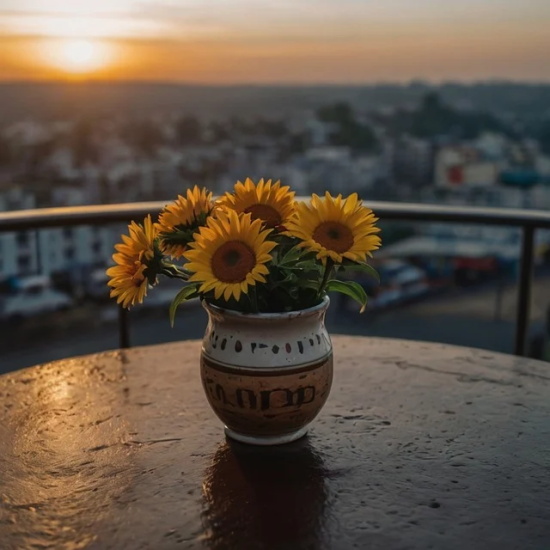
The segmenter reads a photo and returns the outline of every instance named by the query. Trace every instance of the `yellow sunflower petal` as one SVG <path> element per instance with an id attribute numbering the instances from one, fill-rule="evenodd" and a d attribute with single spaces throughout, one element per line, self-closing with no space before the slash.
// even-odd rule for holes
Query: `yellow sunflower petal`
<path id="1" fill-rule="evenodd" d="M 155 241 L 158 235 L 156 226 L 148 215 L 142 225 L 132 222 L 129 226 L 129 235 L 122 235 L 123 242 L 115 246 L 117 253 L 113 254 L 112 258 L 117 265 L 111 267 L 106 270 L 106 274 L 110 279 L 107 284 L 111 287 L 110 295 L 117 298 L 117 302 L 126 308 L 142 302 L 147 293 L 148 281 L 144 274 L 145 270 L 150 266 L 150 261 L 155 255 Z"/>
<path id="2" fill-rule="evenodd" d="M 226 301 L 232 297 L 239 301 L 243 294 L 247 294 L 249 287 L 257 281 L 265 282 L 264 276 L 270 272 L 265 264 L 273 258 L 269 253 L 277 243 L 265 240 L 269 232 L 260 232 L 262 224 L 260 220 L 253 220 L 250 214 L 239 214 L 234 210 L 226 210 L 207 220 L 207 226 L 201 229 L 195 236 L 194 246 L 182 254 L 188 261 L 186 268 L 191 272 L 190 281 L 201 282 L 200 292 L 213 292 L 216 299 L 223 297 Z"/>
<path id="3" fill-rule="evenodd" d="M 293 216 L 295 208 L 294 194 L 288 186 L 281 187 L 279 180 L 275 184 L 270 180 L 261 179 L 257 185 L 248 177 L 244 184 L 239 181 L 235 184 L 233 194 L 228 193 L 220 199 L 219 204 L 226 208 L 232 209 L 239 213 L 250 213 L 253 219 L 257 219 L 270 228 L 286 223 Z"/>
<path id="4" fill-rule="evenodd" d="M 159 216 L 159 221 L 157 225 L 157 230 L 161 236 L 162 248 L 164 252 L 175 257 L 181 257 L 183 253 L 188 247 L 188 243 L 184 242 L 180 242 L 181 237 L 177 230 L 196 230 L 207 216 L 212 212 L 214 205 L 212 198 L 212 193 L 203 188 L 197 186 L 187 190 L 186 196 L 179 195 L 176 201 L 166 206 Z M 175 243 L 169 238 L 174 235 L 177 235 Z"/>
<path id="5" fill-rule="evenodd" d="M 371 238 L 371 235 L 380 231 L 374 224 L 377 219 L 372 215 L 372 211 L 364 207 L 355 193 L 346 198 L 341 195 L 333 197 L 327 192 L 323 198 L 313 193 L 310 204 L 298 204 L 294 217 L 286 224 L 287 234 L 302 240 L 299 246 L 316 253 L 317 258 L 324 261 L 329 258 L 336 263 L 342 263 L 343 259 L 347 258 L 353 261 L 364 261 L 371 252 L 380 247 L 380 237 Z"/>

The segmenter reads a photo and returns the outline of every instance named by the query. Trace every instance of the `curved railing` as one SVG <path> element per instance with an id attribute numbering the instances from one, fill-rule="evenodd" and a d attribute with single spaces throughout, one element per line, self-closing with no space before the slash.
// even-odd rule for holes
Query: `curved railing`
<path id="1" fill-rule="evenodd" d="M 525 355 L 528 325 L 534 251 L 534 237 L 536 229 L 541 228 L 550 229 L 550 212 L 537 210 L 473 207 L 461 207 L 426 204 L 385 202 L 371 201 L 366 203 L 383 220 L 460 223 L 504 226 L 521 228 L 522 232 L 518 297 L 516 319 L 515 344 L 514 351 L 516 355 Z M 142 218 L 148 214 L 156 215 L 165 206 L 166 202 L 144 202 L 107 205 L 50 208 L 5 212 L 0 212 L 0 233 L 11 231 L 40 229 L 48 227 L 63 227 L 81 225 L 103 225 L 108 223 L 123 222 Z M 121 309 L 119 318 L 120 347 L 129 347 L 129 341 L 126 311 Z"/>

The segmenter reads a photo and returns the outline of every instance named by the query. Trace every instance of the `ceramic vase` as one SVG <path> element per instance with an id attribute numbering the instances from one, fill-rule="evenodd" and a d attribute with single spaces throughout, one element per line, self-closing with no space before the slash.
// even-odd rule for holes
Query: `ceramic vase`
<path id="1" fill-rule="evenodd" d="M 225 309 L 203 302 L 209 317 L 201 352 L 201 377 L 207 398 L 214 412 L 224 423 L 227 436 L 241 442 L 259 445 L 270 445 L 288 443 L 305 435 L 309 425 L 322 408 L 329 395 L 333 374 L 333 362 L 332 345 L 324 323 L 325 314 L 330 301 L 326 297 L 321 304 L 308 309 L 282 313 L 248 314 Z"/>

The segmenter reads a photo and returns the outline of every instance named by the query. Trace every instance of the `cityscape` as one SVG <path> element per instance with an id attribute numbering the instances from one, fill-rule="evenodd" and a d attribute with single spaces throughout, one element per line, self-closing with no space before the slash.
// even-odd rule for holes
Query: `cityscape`
<path id="1" fill-rule="evenodd" d="M 427 0 L 0 0 L 0 548 L 119 549 L 464 549 L 549 548 L 550 333 L 550 0 L 473 0 L 442 2 Z"/>
<path id="2" fill-rule="evenodd" d="M 207 114 L 209 101 L 191 111 L 181 108 L 167 111 L 165 100 L 154 100 L 138 115 L 126 105 L 109 112 L 104 95 L 90 102 L 96 111 L 79 116 L 66 112 L 65 119 L 45 104 L 31 116 L 4 121 L 0 129 L 0 211 L 10 211 L 35 208 L 150 201 L 170 202 L 192 185 L 205 186 L 219 196 L 245 177 L 279 179 L 301 195 L 325 192 L 347 195 L 356 191 L 367 205 L 369 200 L 550 209 L 550 86 L 492 84 L 496 108 L 487 107 L 484 86 L 459 86 L 467 92 L 453 97 L 453 87 L 413 83 L 407 86 L 386 86 L 386 102 L 376 87 L 310 90 L 310 101 L 292 101 L 292 109 L 283 109 L 286 94 L 307 96 L 304 90 L 246 90 L 251 112 L 243 113 L 240 101 L 228 101 L 223 112 Z M 374 259 L 382 277 L 380 287 L 364 282 L 371 299 L 367 315 L 377 320 L 358 330 L 375 332 L 390 318 L 395 329 L 398 310 L 410 314 L 424 302 L 447 302 L 451 312 L 466 293 L 487 292 L 491 295 L 485 316 L 500 318 L 502 304 L 495 305 L 493 295 L 504 295 L 517 275 L 520 239 L 518 229 L 448 224 L 400 224 L 381 221 L 384 246 Z M 40 318 L 47 324 L 50 315 L 57 315 L 59 322 L 100 318 L 107 324 L 116 320 L 113 304 L 108 303 L 105 270 L 110 264 L 113 247 L 124 227 L 103 226 L 47 229 L 0 234 L 0 318 L 9 332 L 33 327 L 40 334 Z M 536 236 L 537 277 L 542 277 L 550 260 L 550 235 L 541 229 Z M 153 289 L 142 309 L 164 311 L 163 322 L 167 323 L 166 310 L 174 291 Z M 351 304 L 341 303 L 338 317 L 331 321 L 349 332 L 358 322 Z M 550 296 L 541 281 L 534 311 L 535 321 L 543 323 Z M 509 326 L 488 346 L 507 351 Z M 5 351 L 17 355 L 17 337 L 5 339 Z M 535 117 L 531 106 L 537 101 L 547 106 Z M 145 94 L 142 86 L 136 83 L 134 97 Z M 12 86 L 0 86 L 8 99 Z M 18 366 L 26 366 L 24 356 L 20 354 Z M 164 326 L 161 338 L 171 338 Z M 368 96 L 378 96 L 377 101 L 365 102 Z M 451 340 L 464 330 L 456 328 Z M 177 87 L 169 92 L 177 99 Z"/>

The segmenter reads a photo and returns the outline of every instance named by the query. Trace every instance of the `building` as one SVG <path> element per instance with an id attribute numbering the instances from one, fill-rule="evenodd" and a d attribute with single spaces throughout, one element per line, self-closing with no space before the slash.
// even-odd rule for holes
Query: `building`
<path id="1" fill-rule="evenodd" d="M 32 275 L 44 275 L 51 276 L 57 273 L 85 272 L 94 268 L 109 265 L 114 243 L 118 241 L 120 231 L 108 226 L 95 227 L 85 226 L 45 229 L 38 231 L 32 230 L 4 233 L 0 233 L 0 280 L 12 279 Z M 17 188 L 0 193 L 0 211 L 9 211 L 34 208 L 36 205 L 34 197 L 31 193 Z M 82 203 L 77 200 L 83 197 L 73 188 L 58 205 L 69 206 Z M 61 196 L 61 189 L 57 188 L 56 193 Z"/>
<path id="2" fill-rule="evenodd" d="M 430 184 L 432 180 L 433 154 L 433 149 L 432 145 L 429 141 L 406 135 L 393 140 L 386 141 L 388 149 L 387 153 L 391 167 L 392 178 L 397 188 L 417 188 L 426 186 Z"/>
<path id="3" fill-rule="evenodd" d="M 486 160 L 482 154 L 474 147 L 463 145 L 458 146 L 445 146 L 438 150 L 435 156 L 434 171 L 435 187 L 444 188 L 483 187 L 493 186 L 498 183 L 502 164 L 493 160 Z"/>

